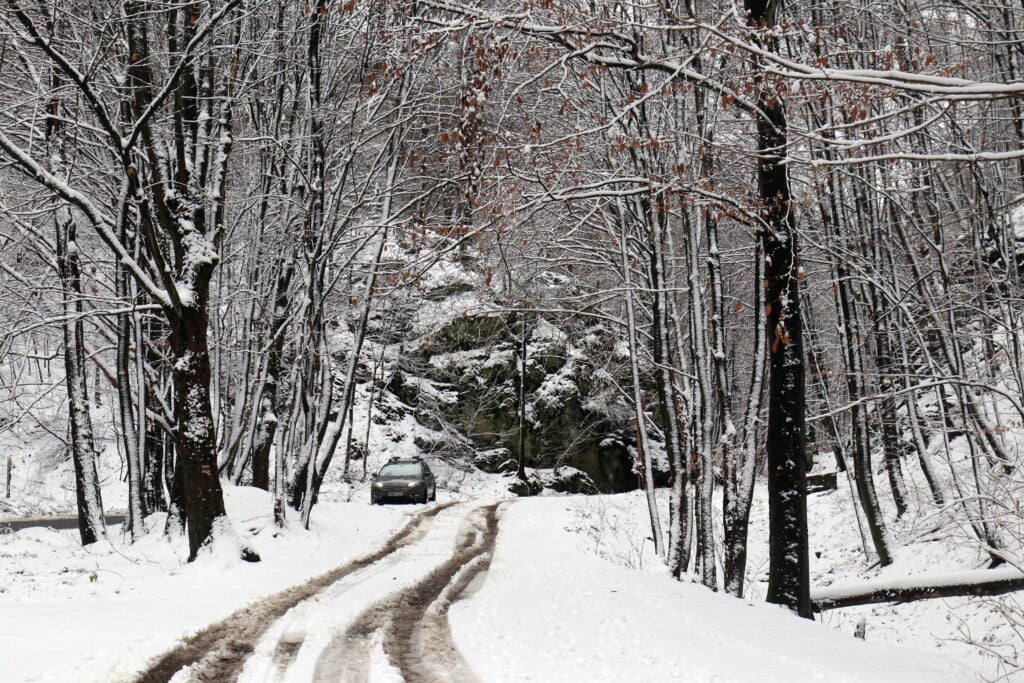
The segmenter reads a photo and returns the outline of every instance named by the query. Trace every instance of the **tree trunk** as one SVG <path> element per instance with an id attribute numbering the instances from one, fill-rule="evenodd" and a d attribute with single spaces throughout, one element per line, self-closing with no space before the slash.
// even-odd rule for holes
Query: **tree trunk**
<path id="1" fill-rule="evenodd" d="M 664 224 L 664 213 L 660 204 L 652 236 L 650 279 L 654 294 L 652 310 L 652 332 L 660 415 L 666 434 L 666 450 L 672 475 L 669 510 L 670 514 L 670 528 L 666 561 L 673 576 L 679 579 L 686 570 L 684 546 L 688 544 L 690 539 L 684 526 L 688 515 L 688 472 L 681 419 L 683 411 L 673 375 L 677 354 L 673 352 L 669 309 L 667 264 L 665 257 L 666 246 L 671 251 L 669 232 Z"/>
<path id="2" fill-rule="evenodd" d="M 717 589 L 717 578 L 713 527 L 712 498 L 714 489 L 713 452 L 713 386 L 706 325 L 707 319 L 704 307 L 702 279 L 699 260 L 700 244 L 700 222 L 688 212 L 683 214 L 684 221 L 683 234 L 689 273 L 688 277 L 690 310 L 690 346 L 696 378 L 695 406 L 694 410 L 696 455 L 695 481 L 696 555 L 695 561 L 699 562 L 703 584 L 713 589 Z"/>
<path id="3" fill-rule="evenodd" d="M 517 433 L 518 451 L 517 478 L 521 481 L 527 481 L 526 470 L 526 391 L 528 350 L 529 336 L 525 312 L 519 314 L 520 337 L 517 351 L 517 402 L 518 424 Z"/>
<path id="4" fill-rule="evenodd" d="M 638 358 L 638 349 L 636 337 L 636 320 L 634 304 L 634 293 L 631 277 L 631 266 L 627 244 L 626 213 L 622 208 L 621 203 L 617 203 L 617 214 L 620 230 L 618 238 L 624 287 L 624 295 L 627 318 L 627 338 L 629 351 L 633 401 L 637 435 L 637 446 L 641 460 L 643 479 L 655 551 L 658 556 L 664 557 L 664 544 L 654 485 L 653 465 L 644 410 Z"/>
<path id="5" fill-rule="evenodd" d="M 908 495 L 902 470 L 898 423 L 895 406 L 896 402 L 892 395 L 897 387 L 894 380 L 896 374 L 891 352 L 891 343 L 888 337 L 888 329 L 880 315 L 875 314 L 876 366 L 881 376 L 880 389 L 883 397 L 879 404 L 879 416 L 881 424 L 883 458 L 897 512 L 897 520 L 907 512 L 907 503 Z"/>
<path id="6" fill-rule="evenodd" d="M 289 300 L 288 293 L 294 270 L 294 263 L 290 258 L 283 266 L 277 281 L 270 341 L 268 350 L 266 374 L 262 391 L 259 424 L 253 447 L 252 464 L 252 480 L 253 486 L 266 490 L 270 489 L 270 452 L 278 426 L 279 399 L 278 394 L 281 377 L 281 359 L 284 341 L 284 326 L 287 320 L 287 313 Z"/>
<path id="7" fill-rule="evenodd" d="M 355 330 L 353 346 L 349 351 L 348 364 L 342 392 L 342 400 L 335 419 L 328 424 L 324 432 L 314 446 L 306 474 L 306 487 L 301 506 L 303 526 L 308 528 L 310 513 L 341 436 L 348 421 L 349 409 L 355 397 L 356 373 L 360 356 L 368 327 L 371 305 L 374 294 L 376 279 L 387 237 L 386 228 L 378 237 L 370 272 L 367 277 L 361 302 L 360 316 Z M 390 216 L 390 201 L 385 199 L 384 217 Z M 389 178 L 393 181 L 396 168 L 392 165 Z"/>
<path id="8" fill-rule="evenodd" d="M 210 357 L 207 342 L 206 293 L 196 292 L 196 306 L 182 307 L 171 324 L 170 344 L 174 358 L 173 371 L 175 394 L 175 412 L 177 427 L 176 453 L 181 465 L 189 547 L 189 561 L 194 560 L 201 548 L 211 542 L 215 535 L 227 531 L 220 526 L 227 526 L 222 490 L 218 474 L 213 419 L 209 388 L 211 377 Z M 260 558 L 251 550 L 243 549 L 243 560 L 255 561 Z"/>
<path id="9" fill-rule="evenodd" d="M 854 474 L 858 496 L 873 544 L 881 565 L 885 566 L 892 563 L 891 545 L 878 500 L 874 483 L 871 459 L 871 449 L 861 404 L 854 402 L 850 410 L 852 432 L 851 446 Z M 846 371 L 848 393 L 851 401 L 857 401 L 866 395 L 862 382 L 864 375 L 856 345 L 860 337 L 855 305 L 851 296 L 846 267 L 842 260 L 837 258 L 835 263 L 836 273 L 837 306 Z"/>
<path id="10" fill-rule="evenodd" d="M 764 223 L 760 230 L 765 262 L 766 342 L 769 346 L 770 375 L 766 443 L 770 517 L 768 601 L 786 606 L 804 617 L 811 618 L 806 497 L 805 409 L 804 365 L 799 296 L 799 265 L 794 204 L 791 197 L 787 167 L 782 163 L 787 146 L 787 121 L 781 94 L 769 90 L 759 72 L 757 103 L 760 110 L 757 120 L 758 146 L 758 186 Z M 773 0 L 745 0 L 751 25 L 755 30 L 774 27 L 778 3 Z M 775 51 L 775 38 L 768 34 L 762 41 L 767 49 Z"/>
<path id="11" fill-rule="evenodd" d="M 161 510 L 167 511 L 173 474 L 173 453 L 169 434 L 154 420 L 147 420 L 145 427 L 145 445 L 142 453 L 143 461 L 143 505 L 146 515 Z M 161 402 L 168 396 L 166 370 L 159 366 L 160 358 L 151 344 L 144 343 L 147 338 L 151 340 L 162 336 L 163 332 L 159 316 L 146 317 L 146 324 L 138 336 L 144 365 L 148 363 L 155 373 L 141 385 L 153 395 L 159 397 L 153 403 Z M 168 414 L 167 419 L 173 419 Z"/>
<path id="12" fill-rule="evenodd" d="M 753 345 L 754 351 L 751 373 L 751 380 L 744 423 L 743 447 L 734 451 L 735 464 L 731 468 L 732 478 L 725 481 L 723 503 L 724 537 L 724 557 L 723 562 L 725 590 L 736 597 L 743 597 L 746 567 L 749 520 L 756 474 L 758 434 L 766 354 L 766 346 L 763 339 L 764 309 L 761 298 L 762 284 L 761 254 L 759 247 L 755 250 L 753 311 L 754 317 Z"/>
<path id="13" fill-rule="evenodd" d="M 71 452 L 75 473 L 75 484 L 80 536 L 83 545 L 88 545 L 107 535 L 96 463 L 96 453 L 89 403 L 86 367 L 80 254 L 76 240 L 76 225 L 74 216 L 66 203 L 58 199 L 55 218 L 55 257 L 61 289 L 65 382 L 67 392 Z M 47 103 L 45 127 L 45 140 L 52 171 L 58 175 L 64 172 L 66 162 L 61 146 L 61 101 L 57 93 L 62 84 L 60 71 L 55 65 L 50 73 L 51 96 Z"/>
<path id="14" fill-rule="evenodd" d="M 88 545 L 107 535 L 96 464 L 96 456 L 85 371 L 83 314 L 79 257 L 75 237 L 75 226 L 69 212 L 60 210 L 57 227 L 56 252 L 61 287 L 64 316 L 62 326 L 64 341 L 65 380 L 68 396 L 70 431 L 70 445 L 75 473 L 75 484 L 80 536 L 83 545 Z"/>
<path id="15" fill-rule="evenodd" d="M 117 316 L 116 369 L 119 416 L 122 443 L 127 467 L 128 489 L 128 511 L 126 525 L 131 541 L 137 541 L 145 532 L 144 517 L 142 503 L 142 484 L 141 461 L 135 411 L 131 383 L 132 366 L 130 348 L 132 340 L 132 313 L 126 310 Z M 129 201 L 134 192 L 131 183 L 127 181 L 121 200 L 119 223 L 119 238 L 123 244 L 127 242 L 127 224 L 131 207 Z M 129 296 L 128 275 L 123 264 L 117 263 L 115 267 L 115 291 L 123 306 L 131 303 L 133 298 Z M 139 396 L 143 395 L 143 388 L 139 386 Z"/>

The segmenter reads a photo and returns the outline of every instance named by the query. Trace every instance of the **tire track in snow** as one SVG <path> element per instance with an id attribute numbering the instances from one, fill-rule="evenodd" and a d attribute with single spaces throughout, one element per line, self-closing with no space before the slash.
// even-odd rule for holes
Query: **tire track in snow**
<path id="1" fill-rule="evenodd" d="M 240 609 L 223 619 L 184 639 L 182 643 L 158 658 L 136 679 L 136 683 L 165 683 L 186 667 L 191 667 L 188 680 L 215 683 L 236 680 L 246 660 L 263 634 L 279 619 L 299 603 L 312 597 L 336 582 L 387 557 L 402 547 L 426 534 L 427 523 L 442 511 L 457 503 L 454 501 L 435 505 L 415 516 L 378 549 L 298 585 L 258 600 Z M 284 658 L 294 657 L 294 653 L 281 652 Z M 296 652 L 302 643 L 297 643 L 294 648 Z"/>
<path id="2" fill-rule="evenodd" d="M 313 679 L 318 682 L 363 681 L 369 679 L 372 651 L 380 633 L 383 638 L 383 649 L 390 662 L 408 683 L 451 681 L 455 682 L 476 681 L 475 677 L 454 644 L 447 619 L 448 609 L 489 566 L 497 533 L 499 503 L 475 509 L 467 519 L 469 524 L 462 532 L 452 557 L 417 583 L 366 609 L 347 630 L 335 637 L 319 657 Z"/>
<path id="3" fill-rule="evenodd" d="M 350 617 L 339 623 L 348 624 L 376 599 L 364 596 L 365 592 L 372 594 L 386 587 L 381 596 L 392 593 L 396 573 L 402 573 L 402 568 L 415 567 L 429 559 L 436 541 L 429 540 L 438 532 L 444 537 L 446 524 L 438 524 L 443 515 L 436 515 L 430 524 L 423 524 L 405 540 L 401 548 L 369 566 L 348 575 L 291 609 L 261 636 L 236 679 L 248 683 L 272 683 L 308 681 L 312 678 L 315 665 L 320 653 L 330 640 L 330 633 L 338 630 L 339 626 L 323 631 L 323 620 L 334 621 L 339 611 L 343 613 L 353 606 Z M 457 515 L 450 523 L 458 524 L 462 517 Z M 451 534 L 451 543 L 455 542 L 454 530 Z"/>
<path id="4" fill-rule="evenodd" d="M 290 637 L 289 634 L 285 634 L 278 642 L 273 655 L 272 664 L 278 678 L 283 677 L 295 659 L 304 642 L 304 635 L 300 634 L 294 637 Z"/>

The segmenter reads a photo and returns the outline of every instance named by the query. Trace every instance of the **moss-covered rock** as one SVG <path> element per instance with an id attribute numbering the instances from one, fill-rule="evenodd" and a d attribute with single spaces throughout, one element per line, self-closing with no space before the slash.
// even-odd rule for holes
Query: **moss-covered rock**
<path id="1" fill-rule="evenodd" d="M 504 316 L 496 313 L 488 313 L 454 318 L 431 336 L 429 341 L 422 347 L 422 352 L 428 355 L 454 351 L 466 351 L 483 348 L 493 344 L 495 340 L 507 336 L 508 326 Z"/>
<path id="2" fill-rule="evenodd" d="M 522 497 L 526 497 L 538 495 L 543 491 L 544 487 L 542 483 L 537 479 L 532 477 L 524 481 L 517 478 L 510 483 L 508 490 L 518 496 Z"/>
<path id="3" fill-rule="evenodd" d="M 525 381 L 527 412 L 524 453 L 520 454 L 517 353 L 516 339 L 509 338 L 518 322 L 497 314 L 459 317 L 449 322 L 416 352 L 415 364 L 424 369 L 427 380 L 455 394 L 455 400 L 430 403 L 430 411 L 417 411 L 417 420 L 439 430 L 439 416 L 463 434 L 482 452 L 473 461 L 482 471 L 505 472 L 523 456 L 529 467 L 551 468 L 569 466 L 580 471 L 589 481 L 564 484 L 566 489 L 617 492 L 635 489 L 637 480 L 632 471 L 632 458 L 623 435 L 627 426 L 628 411 L 621 410 L 620 401 L 605 382 L 596 380 L 589 359 L 615 345 L 614 337 L 601 329 L 588 331 L 585 339 L 576 344 L 562 331 L 540 318 L 531 334 Z M 392 382 L 394 392 L 408 404 L 418 406 L 425 400 L 423 382 L 404 379 Z M 593 400 L 602 391 L 608 398 Z"/>
<path id="4" fill-rule="evenodd" d="M 473 459 L 473 464 L 482 471 L 490 473 L 509 473 L 517 471 L 517 463 L 511 456 L 511 454 L 507 448 L 497 448 L 478 452 Z"/>
<path id="5" fill-rule="evenodd" d="M 590 495 L 600 493 L 595 483 L 586 473 L 573 467 L 555 468 L 548 480 L 544 482 L 545 486 L 556 492 L 576 494 L 586 494 Z"/>

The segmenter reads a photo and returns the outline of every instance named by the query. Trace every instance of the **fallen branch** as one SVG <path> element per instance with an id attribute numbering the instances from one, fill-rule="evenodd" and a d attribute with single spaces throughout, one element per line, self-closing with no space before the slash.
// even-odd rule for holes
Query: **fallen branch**
<path id="1" fill-rule="evenodd" d="M 971 570 L 947 574 L 935 574 L 906 577 L 890 580 L 880 580 L 829 587 L 812 591 L 811 599 L 815 612 L 862 605 L 892 602 L 900 603 L 926 599 L 973 596 L 994 596 L 1024 590 L 1024 572 L 1012 567 L 995 569 Z"/>

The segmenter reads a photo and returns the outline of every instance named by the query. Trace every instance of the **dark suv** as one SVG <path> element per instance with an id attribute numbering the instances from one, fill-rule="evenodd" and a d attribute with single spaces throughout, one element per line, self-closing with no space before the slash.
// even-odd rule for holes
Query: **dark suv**
<path id="1" fill-rule="evenodd" d="M 436 500 L 436 486 L 434 477 L 426 463 L 419 459 L 400 459 L 394 458 L 382 467 L 378 474 L 374 476 L 371 488 L 371 504 L 382 504 L 386 502 L 407 501 L 423 503 Z"/>

